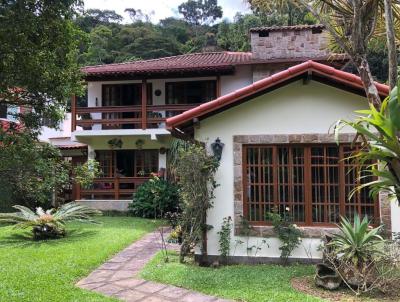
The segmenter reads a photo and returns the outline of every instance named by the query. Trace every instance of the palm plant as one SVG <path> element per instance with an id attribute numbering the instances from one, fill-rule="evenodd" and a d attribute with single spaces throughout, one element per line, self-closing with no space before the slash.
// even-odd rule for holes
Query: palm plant
<path id="1" fill-rule="evenodd" d="M 333 235 L 332 240 L 327 244 L 327 248 L 331 248 L 335 255 L 343 261 L 348 261 L 354 264 L 355 266 L 362 265 L 369 262 L 374 255 L 378 254 L 384 240 L 379 234 L 383 226 L 381 226 L 374 228 L 369 228 L 369 222 L 366 216 L 361 220 L 357 213 L 354 218 L 354 222 L 353 224 L 346 218 L 342 216 L 340 226 L 339 224 L 340 233 Z"/>
<path id="2" fill-rule="evenodd" d="M 387 98 L 383 102 L 381 107 L 378 111 L 372 104 L 368 110 L 355 111 L 359 114 L 354 121 L 339 120 L 336 125 L 334 130 L 337 142 L 339 133 L 343 127 L 349 126 L 355 130 L 362 143 L 362 147 L 351 156 L 352 159 L 358 162 L 360 166 L 366 167 L 359 171 L 360 185 L 353 190 L 352 194 L 366 187 L 370 187 L 370 192 L 374 196 L 383 191 L 400 200 L 400 142 L 398 138 L 400 131 L 400 98 L 398 89 L 395 87 Z M 364 179 L 368 179 L 372 176 L 373 180 L 365 182 Z"/>
<path id="3" fill-rule="evenodd" d="M 26 229 L 31 229 L 35 240 L 55 238 L 66 236 L 66 229 L 65 227 L 67 222 L 75 221 L 87 223 L 99 223 L 92 219 L 93 216 L 102 215 L 101 211 L 76 203 L 72 202 L 64 205 L 57 209 L 52 209 L 45 211 L 41 208 L 37 208 L 35 212 L 26 207 L 18 205 L 13 206 L 20 212 L 12 213 L 0 213 L 0 223 L 15 225 L 15 228 Z"/>

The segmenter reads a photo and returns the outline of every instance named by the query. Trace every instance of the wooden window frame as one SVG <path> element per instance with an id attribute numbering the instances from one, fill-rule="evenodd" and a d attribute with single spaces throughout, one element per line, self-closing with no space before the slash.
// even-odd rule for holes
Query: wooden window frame
<path id="1" fill-rule="evenodd" d="M 147 168 L 145 165 L 144 156 L 141 163 L 138 163 L 137 157 L 139 153 L 153 153 L 153 155 L 157 154 L 157 160 L 156 165 L 158 170 L 150 173 L 158 173 L 159 167 L 159 153 L 158 149 L 145 149 L 141 150 L 137 149 L 123 149 L 129 151 L 134 151 L 134 155 L 135 159 L 132 174 L 133 172 L 134 177 L 150 177 L 150 175 L 139 175 L 139 171 Z M 108 164 L 107 166 L 108 172 L 106 177 L 110 177 L 115 178 L 117 174 L 117 154 L 118 150 L 97 150 L 96 158 L 99 158 L 99 152 L 103 152 L 108 153 Z"/>
<path id="2" fill-rule="evenodd" d="M 360 214 L 362 206 L 368 206 L 373 207 L 374 218 L 374 225 L 378 224 L 380 220 L 379 198 L 374 198 L 373 204 L 362 203 L 358 192 L 356 198 L 357 200 L 354 204 L 346 203 L 347 197 L 345 193 L 345 168 L 346 162 L 342 159 L 346 158 L 343 153 L 343 149 L 352 145 L 349 143 L 343 143 L 338 146 L 333 143 L 310 144 L 296 143 L 291 143 L 287 144 L 242 144 L 242 166 L 243 206 L 243 216 L 249 219 L 248 207 L 249 209 L 248 192 L 249 187 L 247 168 L 248 168 L 247 153 L 249 148 L 271 148 L 273 154 L 272 165 L 274 186 L 273 187 L 274 193 L 273 204 L 279 206 L 276 192 L 278 188 L 277 175 L 276 150 L 281 147 L 292 149 L 295 148 L 303 148 L 303 164 L 304 168 L 303 173 L 303 182 L 304 214 L 305 218 L 304 222 L 294 222 L 300 226 L 310 227 L 331 227 L 336 226 L 336 223 L 330 223 L 325 221 L 321 222 L 313 222 L 313 217 L 312 208 L 313 204 L 311 194 L 312 182 L 311 169 L 312 171 L 311 154 L 312 147 L 323 147 L 324 152 L 324 165 L 319 165 L 325 169 L 328 165 L 326 165 L 326 151 L 328 147 L 333 146 L 338 147 L 338 154 L 339 158 L 338 167 L 338 173 L 339 207 L 339 212 L 342 217 L 346 214 L 345 205 L 355 207 Z M 250 224 L 256 226 L 268 226 L 272 224 L 267 221 L 253 221 L 249 220 Z M 288 162 L 289 172 L 294 159 L 289 157 Z M 333 205 L 326 200 L 322 203 L 325 208 Z M 258 202 L 263 208 L 267 203 L 263 200 Z M 333 185 L 325 181 L 323 186 Z M 294 190 L 292 186 L 288 191 Z M 259 168 L 264 165 L 258 164 Z M 293 203 L 293 200 L 286 203 Z M 355 166 L 351 164 L 347 166 Z"/>
<path id="3" fill-rule="evenodd" d="M 115 105 L 118 106 L 126 107 L 133 106 L 140 106 L 142 102 L 142 92 L 143 94 L 142 88 L 142 84 L 141 82 L 139 83 L 123 83 L 107 84 L 103 84 L 102 87 L 102 107 L 107 107 L 110 105 L 104 105 L 105 99 L 107 99 L 110 97 L 106 97 L 107 90 L 111 87 L 116 86 L 120 89 L 124 86 L 137 86 L 137 88 L 139 92 L 138 99 L 136 100 L 136 104 L 132 105 Z M 146 89 L 147 95 L 146 93 L 147 101 L 147 105 L 152 105 L 153 103 L 153 95 L 152 90 L 153 92 L 152 83 L 147 81 L 146 86 L 147 91 Z"/>
<path id="4" fill-rule="evenodd" d="M 218 97 L 219 95 L 219 86 L 220 84 L 218 79 L 207 79 L 209 80 L 205 80 L 185 81 L 177 81 L 165 82 L 165 104 L 169 105 L 173 105 L 175 103 L 170 103 L 169 100 L 170 99 L 169 88 L 170 85 L 183 85 L 189 83 L 197 83 L 210 82 L 214 83 L 215 87 L 214 95 L 215 97 L 210 98 L 213 99 L 214 99 Z M 189 104 L 191 103 L 187 103 L 187 98 L 183 104 Z M 199 104 L 206 102 L 208 101 L 204 101 L 200 103 Z"/>

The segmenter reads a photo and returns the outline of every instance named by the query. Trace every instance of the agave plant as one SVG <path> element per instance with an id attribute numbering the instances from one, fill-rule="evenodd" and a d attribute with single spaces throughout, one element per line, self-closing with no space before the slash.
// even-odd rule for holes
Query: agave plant
<path id="1" fill-rule="evenodd" d="M 336 257 L 344 261 L 352 262 L 356 267 L 370 261 L 373 256 L 379 254 L 383 245 L 384 239 L 378 234 L 381 231 L 382 225 L 375 228 L 370 228 L 368 219 L 365 217 L 361 220 L 357 213 L 354 218 L 354 222 L 353 224 L 346 218 L 342 217 L 340 225 L 339 224 L 340 233 L 333 235 L 332 240 L 326 245 L 335 253 Z"/>
<path id="2" fill-rule="evenodd" d="M 75 221 L 89 223 L 99 223 L 92 219 L 93 216 L 101 215 L 101 211 L 77 203 L 71 202 L 64 205 L 57 209 L 52 209 L 45 211 L 41 208 L 37 208 L 35 212 L 26 207 L 18 205 L 13 206 L 20 212 L 12 213 L 0 213 L 0 223 L 9 224 L 13 224 L 16 228 L 25 229 L 31 229 L 35 240 L 57 238 L 62 237 L 66 235 L 66 227 L 65 229 L 66 222 Z"/>

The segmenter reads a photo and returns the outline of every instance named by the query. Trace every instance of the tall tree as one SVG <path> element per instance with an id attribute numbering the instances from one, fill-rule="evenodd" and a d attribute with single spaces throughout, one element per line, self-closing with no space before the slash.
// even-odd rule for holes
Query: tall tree
<path id="1" fill-rule="evenodd" d="M 138 22 L 150 22 L 151 20 L 151 15 L 154 15 L 154 11 L 152 11 L 149 13 L 147 13 L 141 10 L 142 9 L 126 8 L 124 11 L 129 14 L 129 16 L 131 19 L 133 23 Z"/>
<path id="2" fill-rule="evenodd" d="M 267 26 L 280 25 L 286 25 L 290 26 L 300 24 L 314 24 L 315 20 L 308 11 L 298 7 L 297 5 L 289 1 L 270 1 L 266 2 L 265 6 L 260 7 L 257 1 L 249 1 L 252 11 L 263 19 L 263 23 L 267 22 Z"/>
<path id="3" fill-rule="evenodd" d="M 194 25 L 209 24 L 222 17 L 223 14 L 222 7 L 218 5 L 218 0 L 189 0 L 183 3 L 178 6 L 178 10 L 180 14 L 182 14 L 184 19 L 189 23 Z"/>
<path id="4" fill-rule="evenodd" d="M 99 25 L 108 25 L 114 23 L 120 23 L 124 18 L 113 10 L 87 9 L 89 10 L 84 11 L 83 14 L 77 16 L 75 20 L 76 24 L 83 30 L 86 32 L 90 32 L 93 28 Z"/>
<path id="5" fill-rule="evenodd" d="M 82 37 L 81 32 L 72 21 L 80 0 L 47 1 L 32 0 L 10 0 L 0 2 L 0 104 L 9 106 L 8 108 L 26 106 L 32 109 L 19 114 L 19 118 L 23 119 L 26 129 L 31 129 L 33 134 L 37 132 L 42 125 L 43 118 L 48 118 L 57 121 L 64 117 L 60 113 L 61 109 L 65 107 L 70 96 L 81 91 L 81 76 L 77 62 L 78 46 Z"/>
<path id="6" fill-rule="evenodd" d="M 73 19 L 80 4 L 80 0 L 45 1 L 39 0 L 9 0 L 0 2 L 0 105 L 5 106 L 11 111 L 22 106 L 26 108 L 15 115 L 23 122 L 23 127 L 12 124 L 8 127 L 0 126 L 0 204 L 8 198 L 3 194 L 6 188 L 11 197 L 11 201 L 25 204 L 33 207 L 51 201 L 54 190 L 68 180 L 68 172 L 58 150 L 47 144 L 39 143 L 37 137 L 40 132 L 44 119 L 51 119 L 54 128 L 64 116 L 63 112 L 71 95 L 78 94 L 82 91 L 81 76 L 77 61 L 78 47 L 82 37 L 82 32 L 73 24 Z"/>
<path id="7" fill-rule="evenodd" d="M 372 37 L 384 36 L 387 30 L 382 30 L 383 17 L 385 12 L 384 4 L 383 0 L 355 0 L 351 1 L 343 0 L 316 0 L 311 2 L 306 0 L 249 0 L 250 3 L 262 9 L 268 10 L 272 1 L 277 5 L 283 6 L 288 3 L 292 3 L 310 11 L 316 19 L 326 27 L 335 43 L 337 48 L 347 53 L 351 61 L 357 69 L 363 82 L 364 89 L 369 102 L 378 108 L 380 107 L 381 101 L 377 90 L 374 81 L 367 58 L 368 44 Z M 400 17 L 399 8 L 397 1 L 391 3 L 393 12 L 394 24 L 398 24 Z M 393 27 L 388 30 L 395 30 Z M 392 67 L 394 63 L 389 63 Z"/>
<path id="8" fill-rule="evenodd" d="M 384 14 L 386 29 L 387 45 L 389 61 L 389 68 L 388 75 L 389 85 L 392 90 L 397 84 L 397 68 L 398 66 L 396 41 L 393 20 L 393 8 L 392 10 L 393 5 L 392 0 L 384 0 Z"/>

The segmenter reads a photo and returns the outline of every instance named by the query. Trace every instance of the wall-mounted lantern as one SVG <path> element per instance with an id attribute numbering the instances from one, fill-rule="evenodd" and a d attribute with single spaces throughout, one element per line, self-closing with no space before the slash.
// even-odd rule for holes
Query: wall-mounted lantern
<path id="1" fill-rule="evenodd" d="M 224 146 L 224 142 L 223 144 L 218 136 L 214 143 L 211 144 L 211 149 L 212 147 L 213 154 L 218 161 L 222 160 L 221 159 Z"/>
<path id="2" fill-rule="evenodd" d="M 154 93 L 156 94 L 154 95 L 158 97 L 161 96 L 162 92 L 160 89 L 156 89 Z"/>

